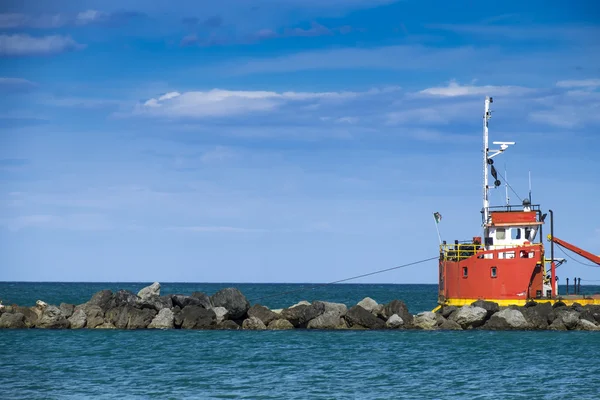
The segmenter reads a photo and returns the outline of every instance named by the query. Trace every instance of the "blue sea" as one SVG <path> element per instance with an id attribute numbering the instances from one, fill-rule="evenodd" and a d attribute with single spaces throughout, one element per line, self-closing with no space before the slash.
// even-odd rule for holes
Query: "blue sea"
<path id="1" fill-rule="evenodd" d="M 0 399 L 314 399 L 600 399 L 600 334 L 593 332 L 385 331 L 197 331 L 175 330 L 166 331 L 32 330 L 0 330 Z M 202 291 L 210 295 L 225 287 L 238 287 L 253 303 L 260 303 L 272 308 L 286 307 L 302 300 L 321 300 L 343 302 L 351 307 L 367 295 L 382 304 L 396 298 L 404 300 L 413 314 L 435 307 L 437 285 L 417 285 L 340 284 L 314 288 L 298 284 L 243 284 L 161 283 L 163 294 Z M 39 299 L 55 304 L 65 302 L 77 304 L 85 302 L 96 292 L 103 289 L 137 291 L 150 283 L 22 283 L 0 282 L 0 299 L 6 304 L 32 305 Z M 584 293 L 600 292 L 600 287 L 581 286 Z"/>

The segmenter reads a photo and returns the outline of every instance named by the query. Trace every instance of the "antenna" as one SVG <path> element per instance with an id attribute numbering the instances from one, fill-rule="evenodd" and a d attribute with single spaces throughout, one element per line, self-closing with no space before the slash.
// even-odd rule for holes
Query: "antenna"
<path id="1" fill-rule="evenodd" d="M 506 163 L 505 164 L 505 172 L 504 176 L 505 180 L 506 203 L 507 209 L 508 210 L 510 204 L 510 200 L 508 190 L 508 180 L 507 176 Z"/>
<path id="2" fill-rule="evenodd" d="M 532 192 L 531 175 L 531 171 L 529 171 L 529 200 L 531 205 L 532 196 Z"/>

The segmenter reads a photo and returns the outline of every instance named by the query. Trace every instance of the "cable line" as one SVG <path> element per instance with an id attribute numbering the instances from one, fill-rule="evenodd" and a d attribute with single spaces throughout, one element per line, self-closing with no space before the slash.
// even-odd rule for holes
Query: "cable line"
<path id="1" fill-rule="evenodd" d="M 304 287 L 299 289 L 283 292 L 278 293 L 257 298 L 248 301 L 254 302 L 268 298 L 276 297 L 281 296 L 288 294 L 310 290 L 316 288 L 348 281 L 377 274 L 394 270 L 434 260 L 439 259 L 439 256 L 434 257 L 398 266 L 376 271 L 360 275 L 331 282 L 327 283 L 311 285 L 310 287 Z"/>
<path id="2" fill-rule="evenodd" d="M 572 257 L 563 250 L 560 246 L 556 247 L 566 256 L 572 260 L 582 265 L 590 267 L 599 267 L 596 265 L 594 265 L 582 262 Z"/>

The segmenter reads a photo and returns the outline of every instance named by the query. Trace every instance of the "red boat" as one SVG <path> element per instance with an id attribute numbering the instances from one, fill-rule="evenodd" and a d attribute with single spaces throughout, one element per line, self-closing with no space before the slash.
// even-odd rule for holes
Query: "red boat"
<path id="1" fill-rule="evenodd" d="M 592 295 L 580 295 L 576 281 L 570 294 L 567 284 L 567 293 L 559 294 L 556 273 L 556 267 L 565 261 L 554 257 L 554 244 L 559 245 L 582 256 L 600 266 L 600 257 L 590 253 L 554 236 L 553 227 L 553 213 L 550 209 L 550 233 L 547 237 L 550 242 L 550 258 L 546 258 L 546 250 L 542 242 L 543 228 L 547 214 L 542 212 L 540 206 L 531 204 L 531 195 L 518 206 L 510 205 L 490 207 L 488 176 L 490 172 L 494 180 L 493 184 L 496 188 L 501 185 L 494 164 L 494 158 L 505 151 L 513 142 L 492 142 L 500 149 L 490 150 L 488 144 L 488 123 L 491 115 L 490 106 L 493 101 L 492 97 L 486 97 L 485 102 L 483 130 L 484 134 L 483 169 L 484 178 L 482 219 L 483 237 L 475 237 L 468 241 L 457 241 L 448 245 L 445 241 L 440 244 L 438 305 L 449 305 L 462 306 L 478 300 L 485 300 L 495 302 L 502 306 L 515 305 L 523 305 L 530 301 L 555 303 L 561 301 L 568 305 L 575 303 L 584 304 L 600 304 L 600 294 Z"/>

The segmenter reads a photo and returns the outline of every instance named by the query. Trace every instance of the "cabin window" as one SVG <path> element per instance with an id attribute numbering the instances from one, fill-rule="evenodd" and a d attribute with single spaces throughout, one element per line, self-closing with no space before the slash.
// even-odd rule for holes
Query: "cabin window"
<path id="1" fill-rule="evenodd" d="M 525 238 L 529 241 L 533 242 L 535 238 L 537 231 L 536 229 L 527 227 L 529 228 L 525 228 Z"/>
<path id="2" fill-rule="evenodd" d="M 506 236 L 506 233 L 504 228 L 497 228 L 496 231 L 496 239 L 500 240 L 504 240 Z"/>
<path id="3" fill-rule="evenodd" d="M 463 278 L 467 278 L 468 276 L 468 267 L 464 267 L 462 268 L 463 274 Z"/>
<path id="4" fill-rule="evenodd" d="M 491 278 L 496 278 L 497 276 L 497 268 L 498 267 L 494 266 L 492 267 L 491 268 Z"/>
<path id="5" fill-rule="evenodd" d="M 521 238 L 521 228 L 512 228 L 511 231 L 511 239 L 516 240 L 522 239 Z"/>

